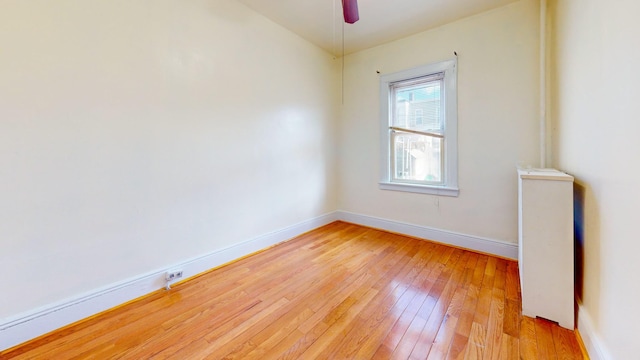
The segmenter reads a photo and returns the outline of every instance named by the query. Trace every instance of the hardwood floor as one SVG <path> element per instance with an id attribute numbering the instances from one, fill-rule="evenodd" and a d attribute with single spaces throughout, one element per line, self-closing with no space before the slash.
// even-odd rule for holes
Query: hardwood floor
<path id="1" fill-rule="evenodd" d="M 1 359 L 338 359 L 580 359 L 582 354 L 574 333 L 545 320 L 527 318 L 520 315 L 520 295 L 517 263 L 494 257 L 341 222 L 336 222 L 250 257 L 245 258 L 178 285 L 168 291 L 161 290 L 134 302 L 50 334 L 0 354 Z"/>

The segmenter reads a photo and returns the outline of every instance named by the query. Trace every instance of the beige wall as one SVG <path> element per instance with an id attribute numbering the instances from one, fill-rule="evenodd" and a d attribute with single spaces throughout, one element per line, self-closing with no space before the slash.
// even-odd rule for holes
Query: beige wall
<path id="1" fill-rule="evenodd" d="M 636 358 L 640 352 L 640 308 L 638 304 L 640 293 L 637 277 L 640 272 L 640 263 L 637 259 L 640 248 L 637 229 L 640 194 L 634 186 L 638 184 L 640 152 L 640 102 L 638 86 L 640 82 L 640 48 L 637 44 L 640 27 L 637 17 L 640 12 L 640 4 L 636 1 L 559 0 L 551 3 L 553 16 L 552 69 L 552 84 L 555 165 L 575 176 L 578 184 L 579 256 L 582 260 L 578 285 L 581 308 L 579 321 L 592 327 L 594 338 L 602 347 L 601 352 L 605 358 L 620 359 Z"/>
<path id="2" fill-rule="evenodd" d="M 326 53 L 232 0 L 154 1 L 9 0 L 0 2 L 0 183 L 0 290 L 0 319 L 90 291 L 262 235 L 337 209 L 334 172 L 337 63 Z"/>
<path id="3" fill-rule="evenodd" d="M 340 208 L 347 211 L 507 242 L 517 243 L 517 182 L 516 167 L 518 163 L 537 166 L 539 157 L 538 133 L 539 103 L 538 1 L 523 0 L 507 6 L 390 43 L 347 56 L 345 70 L 345 93 L 340 131 L 341 151 L 339 166 Z M 379 190 L 378 183 L 380 176 L 379 76 L 376 71 L 386 74 L 451 58 L 455 50 L 458 54 L 458 138 L 459 158 L 458 163 L 460 195 L 456 198 Z"/>
<path id="4" fill-rule="evenodd" d="M 159 1 L 7 1 L 0 2 L 0 269 L 12 276 L 0 276 L 0 288 L 12 290 L 0 297 L 0 318 L 9 317 L 238 243 L 337 209 L 508 242 L 517 242 L 517 164 L 539 165 L 538 0 L 526 0 L 345 57 L 344 104 L 340 105 L 339 64 L 323 51 L 231 0 Z M 635 336 L 640 332 L 640 312 L 635 304 L 640 292 L 632 277 L 640 271 L 633 222 L 640 196 L 632 187 L 638 174 L 633 165 L 640 153 L 637 90 L 640 53 L 633 40 L 640 27 L 633 17 L 640 12 L 636 2 L 625 0 L 606 4 L 593 0 L 549 1 L 552 15 L 551 70 L 553 165 L 576 176 L 582 206 L 584 263 L 579 288 L 583 319 L 590 321 L 604 353 L 621 359 L 640 352 Z M 455 198 L 379 190 L 379 75 L 451 58 L 455 50 L 459 55 L 459 197 Z"/>

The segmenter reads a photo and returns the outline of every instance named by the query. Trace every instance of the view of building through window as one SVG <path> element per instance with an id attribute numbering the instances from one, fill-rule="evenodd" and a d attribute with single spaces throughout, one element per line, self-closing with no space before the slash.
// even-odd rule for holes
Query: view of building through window
<path id="1" fill-rule="evenodd" d="M 433 183 L 443 183 L 443 145 L 444 125 L 442 113 L 443 106 L 441 94 L 442 82 L 442 76 L 430 76 L 423 79 L 412 80 L 394 84 L 393 88 L 392 99 L 393 112 L 392 116 L 393 172 L 393 178 L 402 181 L 415 181 Z"/>

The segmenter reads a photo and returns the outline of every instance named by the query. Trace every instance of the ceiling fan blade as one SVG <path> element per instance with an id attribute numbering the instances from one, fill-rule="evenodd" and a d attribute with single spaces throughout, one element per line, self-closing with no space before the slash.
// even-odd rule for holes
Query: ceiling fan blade
<path id="1" fill-rule="evenodd" d="M 344 20 L 347 23 L 352 24 L 359 20 L 359 14 L 358 9 L 357 0 L 342 0 Z"/>

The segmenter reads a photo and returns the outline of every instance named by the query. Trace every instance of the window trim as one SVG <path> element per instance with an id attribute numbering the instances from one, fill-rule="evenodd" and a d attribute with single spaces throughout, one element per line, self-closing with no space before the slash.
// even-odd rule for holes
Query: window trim
<path id="1" fill-rule="evenodd" d="M 381 155 L 379 188 L 383 190 L 399 191 L 440 195 L 454 197 L 459 195 L 458 180 L 457 125 L 457 60 L 455 58 L 389 74 L 381 75 L 380 80 L 380 147 Z M 444 149 L 444 180 L 442 185 L 424 184 L 415 184 L 392 181 L 391 170 L 391 132 L 390 113 L 391 109 L 390 86 L 393 83 L 431 75 L 440 72 L 444 72 L 444 103 L 445 128 L 444 135 L 445 140 Z"/>

